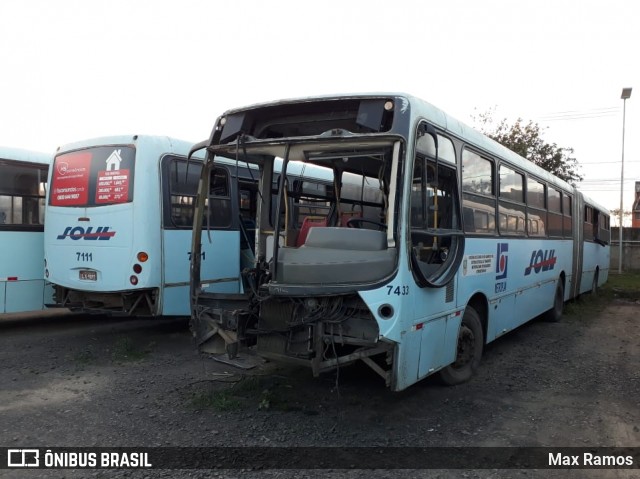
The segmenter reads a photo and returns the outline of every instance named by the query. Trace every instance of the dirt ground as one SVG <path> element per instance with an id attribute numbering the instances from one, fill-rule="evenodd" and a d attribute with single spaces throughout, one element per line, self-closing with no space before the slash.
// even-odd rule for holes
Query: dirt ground
<path id="1" fill-rule="evenodd" d="M 314 379 L 309 370 L 268 365 L 244 372 L 197 354 L 185 322 L 113 319 L 80 316 L 0 322 L 0 445 L 12 447 L 160 446 L 640 446 L 640 303 L 615 299 L 605 307 L 577 302 L 559 324 L 533 321 L 486 347 L 479 374 L 467 384 L 447 388 L 430 378 L 398 394 L 388 391 L 380 378 L 364 366 L 356 366 Z M 541 470 L 375 471 L 328 470 L 137 471 L 133 470 L 0 471 L 2 477 L 330 477 L 483 477 L 640 477 L 638 470 L 560 471 Z"/>

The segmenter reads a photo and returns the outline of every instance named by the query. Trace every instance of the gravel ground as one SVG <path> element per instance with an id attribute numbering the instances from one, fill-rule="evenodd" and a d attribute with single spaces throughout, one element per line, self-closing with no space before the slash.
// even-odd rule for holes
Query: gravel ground
<path id="1" fill-rule="evenodd" d="M 391 393 L 367 366 L 354 366 L 314 379 L 309 370 L 269 364 L 244 372 L 197 354 L 185 322 L 75 317 L 0 322 L 0 445 L 12 447 L 272 446 L 547 446 L 551 447 L 640 446 L 640 303 L 617 300 L 595 311 L 588 301 L 574 305 L 573 312 L 558 323 L 531 322 L 488 346 L 478 375 L 467 384 L 447 388 L 430 378 L 400 393 Z M 560 471 L 542 470 L 427 470 L 331 470 L 75 470 L 36 471 L 0 470 L 2 477 L 239 477 L 351 477 L 356 478 L 381 477 L 484 477 L 639 477 L 637 470 Z"/>

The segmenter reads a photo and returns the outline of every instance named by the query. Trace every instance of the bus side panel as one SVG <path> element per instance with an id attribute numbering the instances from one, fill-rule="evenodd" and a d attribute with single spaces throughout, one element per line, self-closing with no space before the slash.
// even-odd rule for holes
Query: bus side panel
<path id="1" fill-rule="evenodd" d="M 191 230 L 163 230 L 163 246 L 162 263 L 163 279 L 162 298 L 160 314 L 171 316 L 190 316 L 189 291 L 189 283 L 190 265 L 189 261 L 191 234 Z"/>
<path id="2" fill-rule="evenodd" d="M 565 273 L 564 299 L 570 298 L 573 266 L 573 240 L 547 240 L 539 244 L 527 242 L 529 249 L 522 252 L 521 256 L 526 258 L 522 274 L 522 283 L 519 287 L 520 293 L 516 297 L 515 307 L 517 312 L 514 328 L 549 310 L 553 306 L 554 296 L 558 279 L 561 273 Z"/>
<path id="3" fill-rule="evenodd" d="M 419 361 L 419 372 L 418 370 L 419 379 L 446 365 L 444 362 L 445 357 L 444 352 L 447 323 L 446 318 L 440 318 L 426 323 L 422 329 L 421 340 L 421 347 Z"/>
<path id="4" fill-rule="evenodd" d="M 3 240 L 3 246 L 0 250 L 0 279 L 5 281 L 10 278 L 14 278 L 2 286 L 2 302 L 3 312 L 20 312 L 44 309 L 43 298 L 44 281 L 43 277 L 44 259 L 43 232 L 20 232 L 10 231 L 1 233 Z"/>
<path id="5" fill-rule="evenodd" d="M 465 245 L 465 253 L 458 276 L 456 304 L 460 308 L 466 308 L 471 298 L 478 293 L 489 303 L 486 336 L 485 340 L 489 342 L 509 330 L 515 302 L 515 285 L 513 281 L 515 270 L 515 258 L 511 260 L 514 253 L 511 242 L 506 241 L 498 241 L 494 238 L 467 238 Z"/>
<path id="6" fill-rule="evenodd" d="M 566 277 L 565 298 L 570 297 L 569 284 L 572 272 L 572 240 L 524 239 L 505 239 L 498 241 L 494 239 L 471 239 L 467 240 L 458 289 L 458 305 L 464 307 L 472 296 L 477 293 L 484 295 L 489 301 L 489 314 L 486 339 L 487 343 L 552 308 L 556 283 L 563 271 Z"/>
<path id="7" fill-rule="evenodd" d="M 238 293 L 242 292 L 240 276 L 240 231 L 211 231 L 209 236 L 205 230 L 201 236 L 202 251 L 201 276 L 204 291 L 212 293 Z"/>
<path id="8" fill-rule="evenodd" d="M 186 316 L 190 315 L 189 291 L 191 230 L 163 230 L 163 289 L 161 315 L 171 315 Z M 211 239 L 210 243 L 206 231 L 202 235 L 202 250 L 201 277 L 203 281 L 220 280 L 211 284 L 204 290 L 208 292 L 227 293 L 240 293 L 240 266 L 239 233 L 235 231 L 210 231 Z"/>
<path id="9" fill-rule="evenodd" d="M 408 293 L 412 297 L 413 311 L 403 311 L 403 328 L 420 338 L 416 346 L 417 349 L 413 355 L 413 360 L 418 362 L 417 378 L 413 377 L 412 382 L 422 378 L 445 366 L 454 361 L 461 315 L 456 306 L 454 295 L 455 284 L 459 282 L 459 274 L 451 281 L 455 282 L 451 287 L 435 288 L 421 288 L 417 286 L 411 273 L 407 270 L 402 276 L 398 274 L 398 279 L 403 278 L 398 298 L 402 301 L 405 285 L 408 285 Z M 397 290 L 395 281 L 390 285 L 394 297 Z M 400 348 L 407 349 L 404 340 Z"/>
<path id="10" fill-rule="evenodd" d="M 38 310 L 43 309 L 43 302 L 44 280 L 27 280 L 25 281 L 11 281 L 6 283 L 6 313 L 11 313 Z"/>
<path id="11" fill-rule="evenodd" d="M 6 312 L 6 301 L 5 303 L 6 295 L 6 282 L 4 281 L 0 281 L 0 314 L 1 314 Z"/>
<path id="12" fill-rule="evenodd" d="M 598 268 L 598 285 L 602 285 L 607 280 L 610 260 L 610 253 L 609 248 L 593 242 L 584 242 L 584 253 L 582 277 L 580 278 L 579 293 L 589 292 L 592 288 L 592 284 L 596 268 Z"/>
<path id="13" fill-rule="evenodd" d="M 411 330 L 401 332 L 402 338 L 400 343 L 396 349 L 396 356 L 393 363 L 394 368 L 392 389 L 396 391 L 402 390 L 412 385 L 418 380 L 418 376 L 421 341 L 421 330 Z"/>
<path id="14" fill-rule="evenodd" d="M 487 330 L 485 341 L 488 343 L 500 336 L 513 329 L 512 323 L 515 309 L 515 293 L 509 293 L 490 301 L 489 307 L 489 314 Z"/>

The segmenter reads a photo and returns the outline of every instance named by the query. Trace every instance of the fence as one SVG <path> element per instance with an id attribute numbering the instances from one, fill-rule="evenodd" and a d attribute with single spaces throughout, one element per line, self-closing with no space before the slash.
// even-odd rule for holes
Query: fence
<path id="1" fill-rule="evenodd" d="M 623 271 L 640 271 L 640 228 L 623 227 L 622 236 L 622 267 Z M 611 242 L 610 271 L 614 273 L 618 271 L 620 246 L 619 237 L 619 227 L 611 227 Z"/>

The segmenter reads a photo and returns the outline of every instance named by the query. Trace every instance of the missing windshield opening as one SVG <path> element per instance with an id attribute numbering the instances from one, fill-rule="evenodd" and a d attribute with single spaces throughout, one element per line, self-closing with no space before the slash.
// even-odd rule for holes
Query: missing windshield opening
<path id="1" fill-rule="evenodd" d="M 356 99 L 326 100 L 298 103 L 284 103 L 228 114 L 217 139 L 219 143 L 227 143 L 236 139 L 239 134 L 243 133 L 257 139 L 274 139 L 290 137 L 313 136 L 335 129 L 341 129 L 353 133 L 387 132 L 391 129 L 394 117 L 394 109 L 388 107 L 389 102 L 393 106 L 393 100 L 389 99 Z"/>

